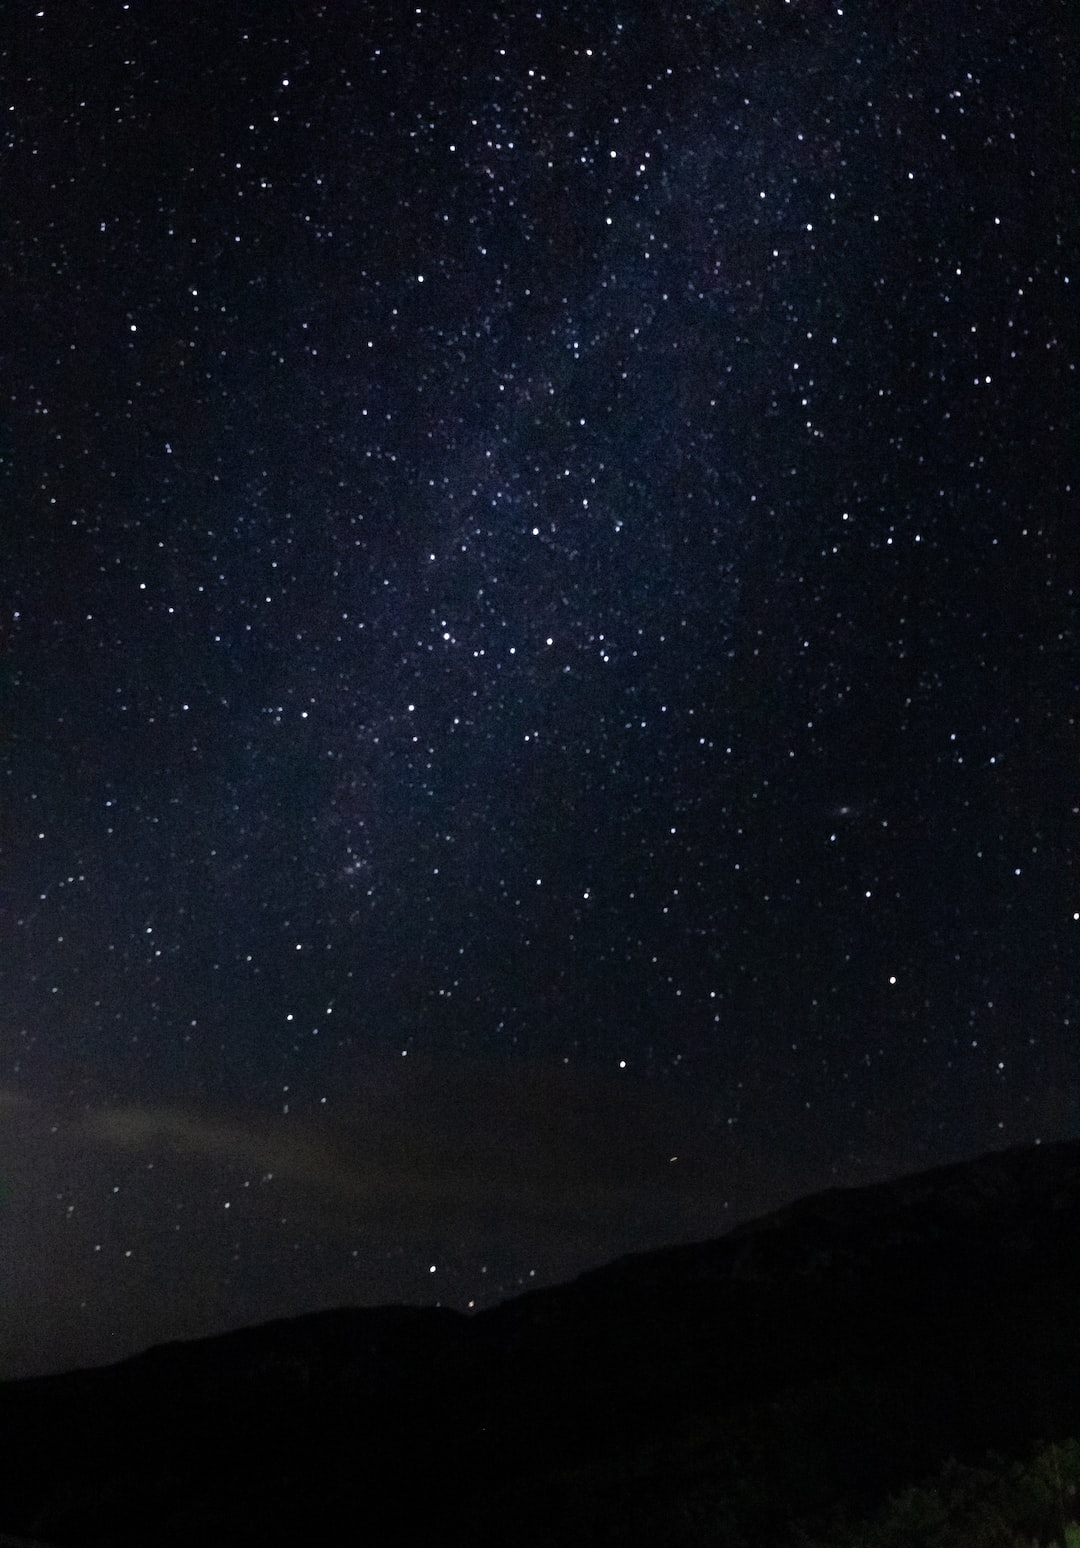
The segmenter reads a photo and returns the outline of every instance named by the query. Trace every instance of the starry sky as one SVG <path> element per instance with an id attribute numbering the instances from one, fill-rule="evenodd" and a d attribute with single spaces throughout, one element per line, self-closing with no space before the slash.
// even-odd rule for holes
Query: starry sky
<path id="1" fill-rule="evenodd" d="M 3 18 L 2 331 L 3 874 L 0 895 L 0 1376 L 119 1358 L 152 1342 L 335 1305 L 399 1301 L 479 1308 L 634 1250 L 709 1236 L 815 1188 L 870 1181 L 1006 1145 L 1078 1134 L 1080 1085 L 1070 1013 L 1068 570 L 1071 220 L 1067 7 L 1058 0 L 688 0 L 674 9 L 621 0 L 369 4 L 354 0 L 17 0 Z"/>

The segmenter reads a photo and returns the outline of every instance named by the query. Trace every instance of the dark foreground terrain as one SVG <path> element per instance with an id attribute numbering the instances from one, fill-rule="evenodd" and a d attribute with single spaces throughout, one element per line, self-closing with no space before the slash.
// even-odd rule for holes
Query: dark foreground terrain
<path id="1" fill-rule="evenodd" d="M 563 1287 L 533 1293 L 470 1318 L 442 1309 L 341 1310 L 156 1349 L 113 1367 L 0 1386 L 0 1532 L 60 1545 L 499 1543 L 531 1544 L 888 1545 L 1072 1543 L 1080 1452 L 1080 1141 L 1000 1153 L 893 1183 L 810 1198 L 715 1241 L 626 1258 Z"/>

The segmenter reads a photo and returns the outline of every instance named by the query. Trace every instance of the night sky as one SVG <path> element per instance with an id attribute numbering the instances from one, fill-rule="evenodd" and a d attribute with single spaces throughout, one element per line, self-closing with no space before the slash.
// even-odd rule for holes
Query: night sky
<path id="1" fill-rule="evenodd" d="M 1080 1133 L 1065 835 L 1070 812 L 1069 447 L 1075 190 L 1068 138 L 1068 6 L 1055 0 L 700 0 L 672 8 L 616 0 L 370 4 L 355 0 L 16 0 L 3 17 L 2 286 L 3 889 L 0 893 L 0 1376 L 118 1358 L 156 1341 L 339 1304 L 485 1305 L 635 1250 L 709 1236 L 818 1187 L 858 1184 L 1007 1145 Z"/>

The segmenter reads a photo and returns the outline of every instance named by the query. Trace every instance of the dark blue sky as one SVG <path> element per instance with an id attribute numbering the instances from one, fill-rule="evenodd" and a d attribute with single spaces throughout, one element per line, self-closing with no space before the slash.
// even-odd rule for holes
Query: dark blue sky
<path id="1" fill-rule="evenodd" d="M 1066 9 L 1058 3 L 702 3 L 661 19 L 653 6 L 109 3 L 17 6 L 2 24 L 5 131 L 5 703 L 0 1245 L 11 1290 L 0 1313 L 0 1375 L 119 1356 L 154 1340 L 337 1303 L 401 1300 L 481 1305 L 634 1249 L 703 1236 L 817 1186 L 857 1182 L 1011 1143 L 1076 1133 L 1078 1080 L 1067 996 L 1067 578 L 1062 554 L 1070 371 Z"/>

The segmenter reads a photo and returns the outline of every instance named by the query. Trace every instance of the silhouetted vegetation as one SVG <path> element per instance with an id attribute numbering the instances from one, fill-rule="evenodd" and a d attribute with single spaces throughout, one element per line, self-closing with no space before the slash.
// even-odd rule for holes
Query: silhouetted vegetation
<path id="1" fill-rule="evenodd" d="M 933 1477 L 898 1492 L 868 1518 L 853 1525 L 835 1524 L 821 1533 L 794 1532 L 790 1548 L 1080 1548 L 1080 1527 L 1076 1520 L 1080 1507 L 1080 1439 L 1072 1438 L 1042 1447 L 1028 1458 L 1011 1460 L 991 1454 L 976 1466 L 949 1459 Z"/>

